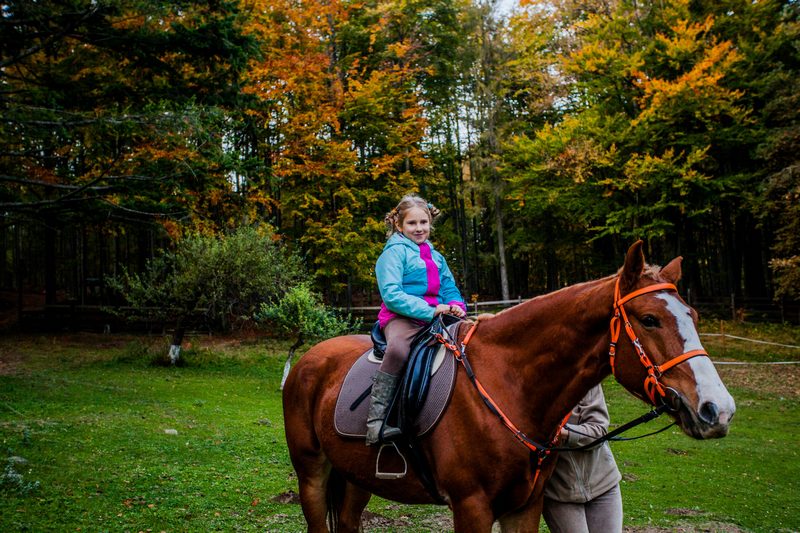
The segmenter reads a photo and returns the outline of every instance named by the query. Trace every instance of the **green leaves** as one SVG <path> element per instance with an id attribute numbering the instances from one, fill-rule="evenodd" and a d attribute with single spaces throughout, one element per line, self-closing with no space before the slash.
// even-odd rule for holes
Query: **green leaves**
<path id="1" fill-rule="evenodd" d="M 570 94 L 564 116 L 534 131 L 532 136 L 518 137 L 510 142 L 512 198 L 527 210 L 539 205 L 564 213 L 567 220 L 585 220 L 588 237 L 619 236 L 626 240 L 634 238 L 666 239 L 688 219 L 709 219 L 713 202 L 736 181 L 725 178 L 724 163 L 716 159 L 737 141 L 735 130 L 748 127 L 752 118 L 742 103 L 743 92 L 729 85 L 735 65 L 742 59 L 733 42 L 715 34 L 715 16 L 691 12 L 686 2 L 677 1 L 643 7 L 624 1 L 596 11 L 553 11 L 551 16 L 574 32 L 571 39 L 552 42 L 560 47 L 552 52 L 551 64 L 576 80 L 567 86 Z"/>
<path id="2" fill-rule="evenodd" d="M 239 321 L 252 318 L 260 303 L 281 296 L 303 276 L 303 269 L 297 257 L 291 254 L 268 232 L 261 233 L 251 228 L 243 228 L 227 235 L 217 236 L 192 235 L 179 240 L 174 251 L 169 251 L 148 262 L 145 272 L 138 274 L 125 274 L 109 280 L 109 284 L 124 296 L 132 308 L 127 314 L 160 319 L 188 317 L 201 314 L 214 326 L 229 329 Z"/>
<path id="3" fill-rule="evenodd" d="M 313 291 L 308 283 L 301 283 L 290 288 L 281 296 L 268 303 L 262 303 L 257 318 L 260 322 L 266 322 L 284 333 L 310 341 L 315 341 L 341 335 L 358 330 L 360 322 L 353 324 L 348 317 L 341 317 L 335 312 L 324 305 L 319 295 Z"/>

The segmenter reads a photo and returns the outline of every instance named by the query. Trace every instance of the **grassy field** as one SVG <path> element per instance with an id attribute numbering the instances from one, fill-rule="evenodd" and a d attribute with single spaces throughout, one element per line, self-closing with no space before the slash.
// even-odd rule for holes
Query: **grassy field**
<path id="1" fill-rule="evenodd" d="M 0 337 L 0 482 L 0 531 L 304 531 L 304 524 L 295 493 L 296 485 L 283 438 L 279 383 L 287 343 L 197 337 L 183 354 L 189 364 L 181 368 L 156 367 L 149 362 L 167 348 L 163 338 L 82 335 Z M 622 486 L 626 528 L 632 531 L 800 531 L 800 427 L 800 365 L 719 366 L 719 370 L 737 401 L 738 411 L 728 438 L 706 442 L 694 441 L 673 428 L 649 439 L 612 444 L 624 478 Z M 369 508 L 366 531 L 446 531 L 451 528 L 447 508 L 428 506 L 409 507 L 374 499 Z M 703 341 L 716 360 L 761 362 L 800 359 L 800 350 L 706 336 Z M 705 323 L 701 329 L 800 346 L 800 328 L 713 323 Z M 645 411 L 645 407 L 608 380 L 605 387 L 613 423 L 621 423 Z M 647 430 L 662 427 L 662 420 L 649 423 Z"/>

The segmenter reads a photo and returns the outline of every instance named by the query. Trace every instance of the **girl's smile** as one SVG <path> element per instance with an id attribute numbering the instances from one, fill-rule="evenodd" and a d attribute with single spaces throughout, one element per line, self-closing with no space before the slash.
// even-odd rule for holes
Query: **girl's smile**
<path id="1" fill-rule="evenodd" d="M 410 239 L 418 245 L 426 241 L 430 234 L 430 221 L 427 211 L 417 207 L 412 207 L 407 212 L 401 224 L 397 226 L 404 236 Z"/>

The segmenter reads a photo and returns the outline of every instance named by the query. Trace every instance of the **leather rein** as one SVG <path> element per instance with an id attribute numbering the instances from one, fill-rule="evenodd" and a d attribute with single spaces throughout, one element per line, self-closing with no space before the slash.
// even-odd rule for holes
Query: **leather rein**
<path id="1" fill-rule="evenodd" d="M 566 424 L 572 412 L 568 412 L 549 441 L 544 445 L 531 439 L 512 422 L 481 384 L 475 375 L 466 355 L 466 348 L 478 326 L 479 320 L 474 321 L 459 347 L 453 338 L 451 343 L 440 334 L 436 334 L 436 340 L 445 345 L 464 368 L 468 377 L 491 412 L 498 416 L 505 427 L 512 432 L 515 438 L 537 456 L 533 484 L 537 481 L 543 461 L 553 451 L 578 451 L 592 448 L 608 440 L 614 439 L 617 435 L 638 425 L 651 420 L 668 410 L 672 410 L 667 401 L 666 393 L 667 389 L 658 380 L 666 371 L 694 357 L 708 355 L 706 351 L 701 349 L 686 352 L 660 365 L 655 365 L 646 353 L 628 318 L 624 304 L 641 295 L 662 290 L 677 291 L 676 285 L 669 283 L 658 283 L 632 292 L 621 298 L 618 277 L 615 284 L 614 301 L 614 314 L 610 323 L 611 340 L 609 350 L 609 357 L 612 373 L 616 379 L 615 365 L 616 349 L 623 323 L 627 334 L 635 349 L 640 361 L 647 371 L 647 375 L 644 381 L 644 390 L 653 405 L 657 404 L 655 394 L 659 395 L 660 405 L 647 413 L 586 445 L 575 448 L 557 447 L 557 440 L 561 430 Z M 653 433 L 658 433 L 672 425 Z"/>

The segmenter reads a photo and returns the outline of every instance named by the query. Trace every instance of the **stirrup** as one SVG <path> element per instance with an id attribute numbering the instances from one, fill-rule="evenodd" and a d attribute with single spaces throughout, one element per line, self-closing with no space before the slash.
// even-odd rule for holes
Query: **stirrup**
<path id="1" fill-rule="evenodd" d="M 406 476 L 408 469 L 408 464 L 405 458 L 393 440 L 387 443 L 381 443 L 376 459 L 375 476 L 377 479 L 388 480 L 394 480 L 403 478 Z M 380 471 L 380 461 L 383 449 L 391 445 L 403 462 L 403 472 L 384 472 Z"/>

